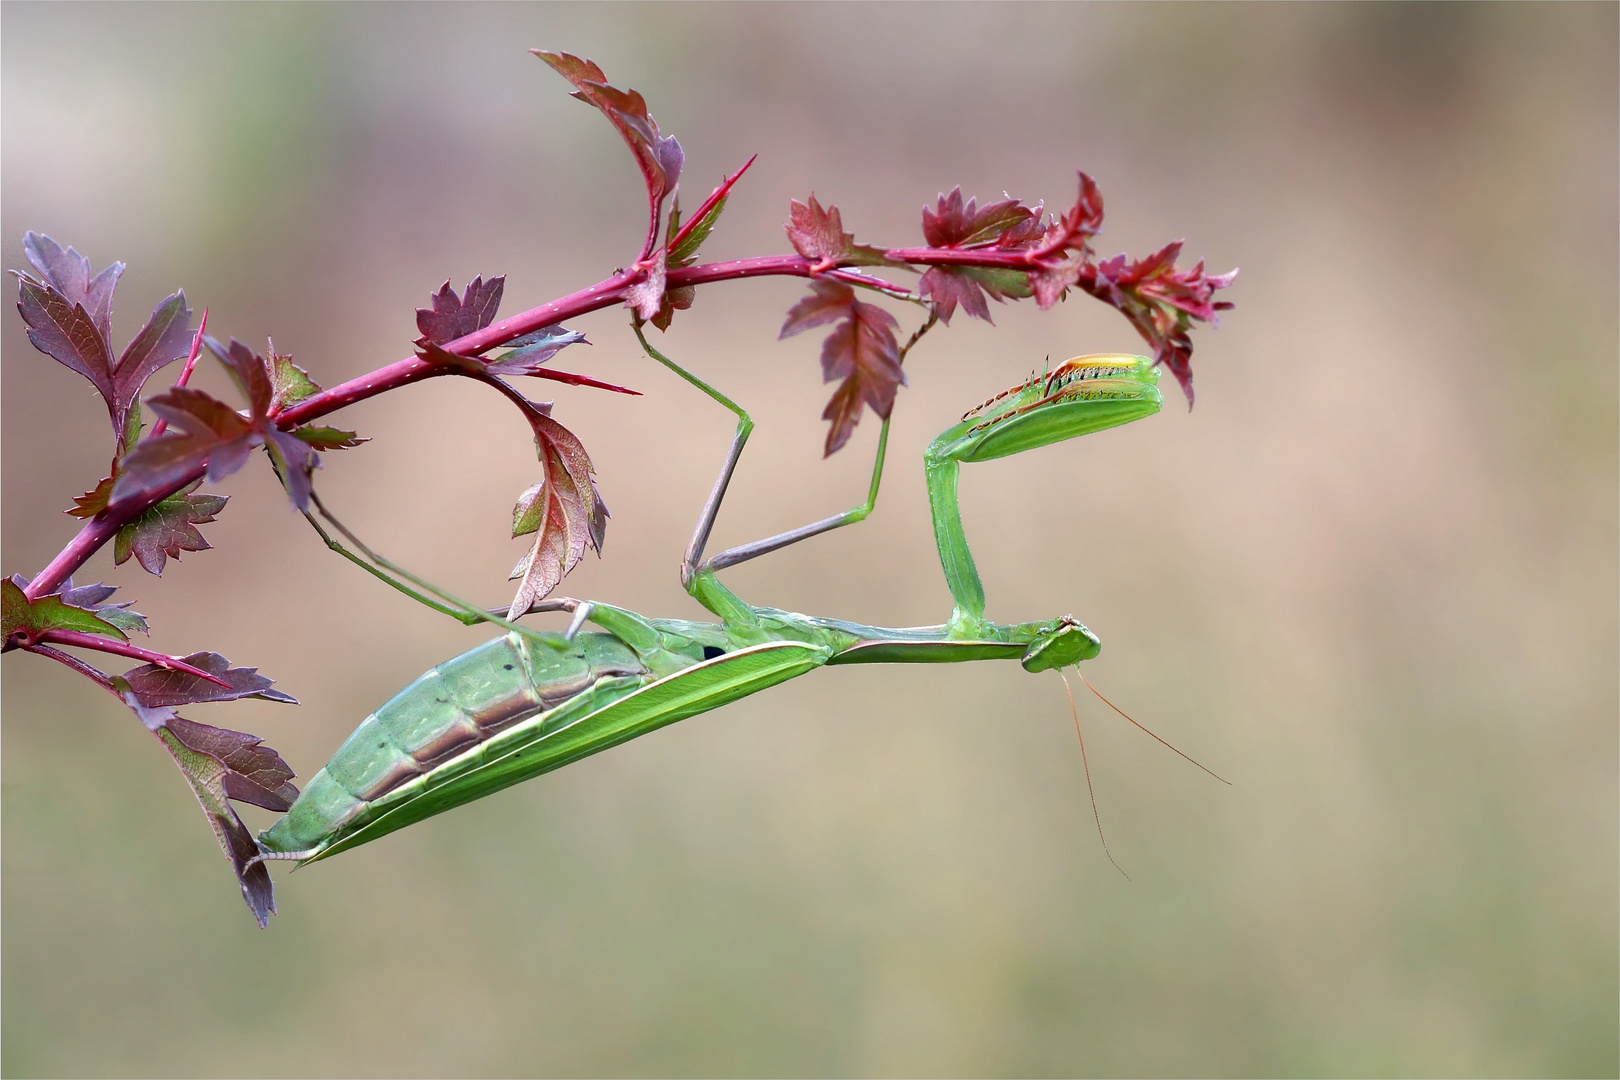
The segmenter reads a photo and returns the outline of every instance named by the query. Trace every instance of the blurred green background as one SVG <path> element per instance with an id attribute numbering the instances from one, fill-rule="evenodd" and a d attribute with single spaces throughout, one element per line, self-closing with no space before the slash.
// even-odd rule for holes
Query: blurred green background
<path id="1" fill-rule="evenodd" d="M 128 712 L 67 669 L 21 654 L 4 661 L 3 1071 L 8 1075 L 1185 1074 L 1615 1075 L 1617 1061 L 1617 7 L 1578 6 L 39 6 L 3 7 L 3 260 L 18 268 L 26 228 L 129 265 L 114 314 L 117 345 L 178 284 L 219 334 L 277 343 L 327 386 L 408 354 L 415 309 L 443 279 L 507 273 L 508 314 L 590 283 L 633 257 L 644 227 L 639 176 L 610 128 L 525 50 L 540 45 L 592 56 L 684 143 L 689 200 L 758 151 L 706 256 L 783 252 L 787 200 L 816 192 L 864 242 L 917 243 L 917 208 L 948 188 L 1069 205 L 1078 166 L 1099 178 L 1110 210 L 1101 250 L 1141 253 L 1180 235 L 1218 271 L 1242 265 L 1225 326 L 1197 334 L 1198 406 L 1063 447 L 964 470 L 964 509 L 996 618 L 1080 615 L 1107 643 L 1087 673 L 1125 708 L 1237 784 L 1225 789 L 1089 701 L 1081 703 L 1102 817 L 1127 882 L 1102 855 L 1061 683 L 1005 665 L 833 669 L 693 720 L 290 877 L 278 870 L 280 916 L 258 932 L 184 783 Z M 232 504 L 161 582 L 101 554 L 80 578 L 124 585 L 165 651 L 211 648 L 268 672 L 304 704 L 195 707 L 193 718 L 262 734 L 307 778 L 364 714 L 424 669 L 486 637 L 413 606 L 323 551 L 257 462 L 219 486 Z M 867 523 L 735 570 L 727 580 L 754 602 L 901 626 L 947 615 L 917 455 L 954 416 L 1052 357 L 1140 347 L 1124 320 L 1081 296 L 1045 314 L 1024 303 L 933 335 L 907 364 L 880 511 Z M 525 427 L 487 390 L 442 379 L 342 413 L 373 442 L 327 461 L 319 486 L 365 536 L 430 577 L 494 604 L 507 594 L 509 506 L 538 475 Z M 662 615 L 698 615 L 677 584 L 676 561 L 731 431 L 728 416 L 639 355 L 618 311 L 579 320 L 596 344 L 567 365 L 647 391 L 638 400 L 558 388 L 556 415 L 587 443 L 613 516 L 604 559 L 585 563 L 563 590 Z M 662 343 L 753 410 L 759 425 L 715 538 L 732 545 L 856 503 L 877 427 L 824 463 L 816 335 L 773 340 L 802 282 L 778 279 L 708 287 Z M 106 471 L 104 414 L 85 382 L 31 349 L 10 315 L 4 320 L 4 571 L 36 572 L 75 530 L 60 510 Z"/>

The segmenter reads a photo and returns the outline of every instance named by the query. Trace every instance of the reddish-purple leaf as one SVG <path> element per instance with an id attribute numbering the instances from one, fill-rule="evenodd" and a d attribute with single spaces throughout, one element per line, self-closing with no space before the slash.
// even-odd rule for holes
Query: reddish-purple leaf
<path id="1" fill-rule="evenodd" d="M 677 186 L 685 155 L 675 137 L 661 134 L 641 95 L 635 90 L 622 91 L 609 85 L 601 68 L 592 61 L 565 53 L 530 50 L 576 87 L 572 96 L 599 109 L 619 132 L 635 156 L 647 186 L 652 219 L 655 227 L 663 200 Z M 642 256 L 649 255 L 658 240 L 655 228 L 650 231 Z"/>
<path id="2" fill-rule="evenodd" d="M 100 582 L 89 585 L 74 586 L 70 577 L 56 593 L 68 604 L 88 609 L 94 609 L 105 603 L 117 591 L 117 587 Z M 20 583 L 25 589 L 26 584 Z"/>
<path id="3" fill-rule="evenodd" d="M 142 705 L 132 691 L 125 691 L 125 700 L 159 738 L 188 781 L 237 876 L 245 900 L 262 929 L 275 909 L 271 879 L 263 864 L 251 862 L 260 853 L 255 841 L 230 804 L 232 798 L 284 813 L 298 793 L 290 781 L 294 773 L 278 755 L 255 736 L 192 722 L 175 715 L 172 706 L 154 710 Z"/>
<path id="4" fill-rule="evenodd" d="M 440 346 L 430 343 L 419 343 L 417 354 L 420 358 L 429 362 L 454 366 L 476 374 L 522 374 L 570 385 L 588 386 L 639 397 L 641 392 L 573 373 L 524 364 L 522 371 L 498 371 L 479 357 L 470 356 L 449 352 Z M 495 362 L 504 361 L 505 354 Z"/>
<path id="5" fill-rule="evenodd" d="M 85 518 L 93 517 L 107 506 L 115 479 L 110 475 L 101 480 L 96 487 L 74 498 L 75 506 L 63 512 L 76 517 Z"/>
<path id="6" fill-rule="evenodd" d="M 109 348 L 94 320 L 82 303 L 69 302 L 60 292 L 19 274 L 19 310 L 26 325 L 30 342 L 38 349 L 90 380 L 111 408 L 115 393 L 112 378 Z"/>
<path id="7" fill-rule="evenodd" d="M 1002 242 L 1015 228 L 1025 225 L 1038 218 L 1038 212 L 1011 198 L 978 209 L 974 197 L 963 202 L 961 190 L 959 185 L 949 193 L 938 196 L 935 210 L 924 207 L 922 213 L 922 229 L 926 243 L 931 247 L 948 248 L 968 248 L 993 245 L 1010 246 Z"/>
<path id="8" fill-rule="evenodd" d="M 970 317 L 992 322 L 986 300 L 987 296 L 1001 302 L 1007 297 L 1020 298 L 1030 295 L 1029 275 L 1019 270 L 962 266 L 932 266 L 924 273 L 918 285 L 918 294 L 930 297 L 941 320 L 948 324 L 957 304 L 961 304 Z"/>
<path id="9" fill-rule="evenodd" d="M 841 448 L 851 435 L 860 415 L 863 403 L 860 387 L 856 380 L 846 378 L 835 390 L 824 409 L 822 418 L 831 424 L 824 447 L 824 457 Z"/>
<path id="10" fill-rule="evenodd" d="M 120 460 L 110 502 L 114 503 L 154 493 L 170 486 L 206 462 L 209 479 L 216 481 L 240 468 L 252 448 L 263 441 L 253 422 L 204 392 L 190 387 L 178 387 L 148 400 L 147 405 L 180 432 L 142 442 Z"/>
<path id="11" fill-rule="evenodd" d="M 646 276 L 639 281 L 625 288 L 623 294 L 626 304 L 640 321 L 649 321 L 659 314 L 664 303 L 666 275 L 665 252 L 661 247 L 651 255 L 646 266 Z"/>
<path id="12" fill-rule="evenodd" d="M 1066 253 L 1073 253 L 1084 258 L 1090 258 L 1089 240 L 1100 232 L 1104 215 L 1103 197 L 1093 178 L 1083 171 L 1078 171 L 1079 190 L 1076 202 L 1060 217 L 1048 224 L 1034 247 L 1036 254 L 1061 256 Z"/>
<path id="13" fill-rule="evenodd" d="M 318 455 L 310 444 L 278 427 L 271 414 L 277 392 L 276 365 L 233 338 L 226 350 L 221 351 L 211 339 L 209 346 L 225 365 L 251 404 L 252 435 L 247 445 L 262 443 L 295 508 L 301 512 L 307 511 L 312 487 L 311 474 L 319 465 Z M 308 380 L 297 378 L 302 372 L 288 364 L 280 370 L 285 385 L 299 391 Z M 209 461 L 209 479 L 217 479 L 214 460 Z"/>
<path id="14" fill-rule="evenodd" d="M 432 308 L 416 310 L 416 321 L 422 340 L 440 345 L 482 329 L 492 322 L 498 310 L 504 288 L 504 276 L 493 277 L 486 282 L 480 275 L 466 286 L 464 297 L 458 296 L 447 280 L 431 298 Z"/>
<path id="15" fill-rule="evenodd" d="M 820 280 L 812 282 L 811 295 L 793 307 L 778 337 L 784 338 L 811 327 L 837 321 L 835 328 L 824 341 L 821 356 L 824 381 L 843 380 L 826 407 L 822 418 L 831 422 L 824 454 L 834 453 L 848 441 L 865 404 L 884 419 L 890 415 L 898 386 L 905 382 L 895 332 L 899 322 L 883 308 L 857 300 L 853 288 L 840 282 Z"/>
<path id="16" fill-rule="evenodd" d="M 1067 289 L 1075 284 L 1085 263 L 1082 255 L 1074 255 L 1057 262 L 1044 265 L 1028 272 L 1028 283 L 1041 310 L 1045 310 L 1057 303 Z"/>
<path id="17" fill-rule="evenodd" d="M 256 420 L 268 416 L 275 394 L 275 387 L 268 362 L 243 343 L 232 337 L 228 345 L 223 345 L 214 338 L 205 336 L 204 342 L 226 370 L 248 403 L 251 416 Z M 152 399 L 151 403 L 160 399 Z"/>
<path id="18" fill-rule="evenodd" d="M 897 387 L 905 381 L 898 357 L 898 346 L 893 331 L 898 324 L 892 315 L 875 306 L 857 303 L 850 319 L 836 327 L 824 343 L 821 359 L 825 382 L 842 377 L 843 383 L 824 411 L 823 418 L 831 423 L 823 454 L 830 455 L 846 443 L 859 419 L 862 403 L 869 404 L 876 414 L 885 419 L 890 415 Z"/>
<path id="19" fill-rule="evenodd" d="M 843 233 L 839 208 L 823 209 L 812 192 L 807 205 L 794 200 L 790 200 L 790 218 L 785 228 L 790 242 L 798 253 L 806 258 L 831 263 L 836 261 L 853 239 L 852 234 Z"/>
<path id="20" fill-rule="evenodd" d="M 957 268 L 933 266 L 924 273 L 918 284 L 918 295 L 929 297 L 940 319 L 948 325 L 957 305 L 961 305 L 970 317 L 992 322 L 984 293 L 977 283 Z"/>
<path id="21" fill-rule="evenodd" d="M 791 308 L 779 333 L 779 340 L 792 336 L 806 329 L 835 322 L 847 316 L 854 294 L 853 288 L 845 284 L 827 280 L 818 280 L 811 283 L 811 294 L 803 298 Z"/>
<path id="22" fill-rule="evenodd" d="M 417 344 L 417 356 L 426 361 L 460 368 L 466 371 L 477 373 L 485 371 L 486 362 L 480 358 L 452 352 L 435 343 L 420 340 Z"/>
<path id="23" fill-rule="evenodd" d="M 146 572 L 161 576 L 167 558 L 179 559 L 181 551 L 206 551 L 212 546 L 194 526 L 212 522 L 228 501 L 226 496 L 192 494 L 198 485 L 194 485 L 151 507 L 119 530 L 115 540 L 114 554 L 115 564 L 122 564 L 133 555 Z"/>
<path id="24" fill-rule="evenodd" d="M 176 716 L 165 725 L 188 749 L 215 759 L 228 772 L 234 774 L 241 790 L 254 792 L 252 798 L 232 793 L 230 797 L 279 812 L 285 812 L 298 795 L 297 788 L 289 782 L 296 774 L 273 749 L 263 744 L 262 739 L 249 734 L 192 722 Z"/>
<path id="25" fill-rule="evenodd" d="M 320 464 L 319 455 L 313 446 L 291 433 L 281 431 L 272 424 L 267 424 L 264 429 L 265 446 L 295 508 L 302 513 L 308 509 L 312 488 L 312 473 Z"/>
<path id="26" fill-rule="evenodd" d="M 692 286 L 683 286 L 666 290 L 659 310 L 650 321 L 660 330 L 667 330 L 672 322 L 674 311 L 690 309 L 695 301 L 696 295 L 696 288 Z"/>
<path id="27" fill-rule="evenodd" d="M 148 399 L 146 403 L 149 408 L 167 421 L 170 426 L 188 435 L 219 441 L 238 437 L 252 430 L 252 422 L 230 406 L 205 392 L 189 386 L 172 388 L 164 394 Z"/>
<path id="28" fill-rule="evenodd" d="M 116 502 L 161 490 L 206 463 L 208 480 L 216 481 L 240 468 L 254 447 L 267 444 L 271 459 L 297 510 L 308 508 L 311 471 L 320 464 L 310 443 L 277 427 L 270 411 L 278 390 L 272 364 L 233 338 L 227 347 L 210 338 L 205 340 L 251 404 L 250 418 L 205 393 L 189 387 L 177 387 L 148 401 L 146 405 L 181 433 L 146 440 L 119 461 L 111 501 Z M 282 387 L 298 387 L 300 382 L 283 371 Z"/>
<path id="29" fill-rule="evenodd" d="M 514 508 L 513 537 L 535 534 L 533 544 L 509 577 L 520 580 L 510 610 L 518 614 L 551 592 L 582 558 L 587 543 L 600 554 L 607 513 L 592 480 L 592 465 L 581 443 L 570 431 L 548 417 L 532 414 L 529 418 L 535 433 L 537 453 L 543 468 L 543 480 L 525 491 Z"/>
<path id="30" fill-rule="evenodd" d="M 70 247 L 64 251 L 55 241 L 45 235 L 27 232 L 24 239 L 24 253 L 41 275 L 40 280 L 57 291 L 71 304 L 83 304 L 104 341 L 110 341 L 111 303 L 118 279 L 126 268 L 122 262 L 114 262 L 92 278 L 89 259 Z"/>
<path id="31" fill-rule="evenodd" d="M 66 604 L 91 611 L 101 619 L 114 625 L 126 633 L 150 633 L 145 616 L 132 610 L 133 601 L 117 603 L 111 603 L 109 598 L 116 592 L 116 587 L 101 583 L 75 587 L 70 576 L 55 593 Z M 27 580 L 18 575 L 14 575 L 14 583 L 26 589 Z"/>
<path id="32" fill-rule="evenodd" d="M 165 298 L 115 363 L 109 338 L 112 295 L 124 266 L 116 263 L 91 278 L 89 261 L 71 248 L 64 250 L 49 238 L 30 232 L 25 238 L 25 252 L 41 277 L 37 280 L 19 272 L 19 307 L 34 346 L 88 379 L 105 400 L 119 443 L 124 443 L 129 412 L 144 382 L 159 368 L 186 354 L 190 338 L 190 315 L 182 291 Z"/>
<path id="33" fill-rule="evenodd" d="M 191 315 L 183 291 L 179 291 L 160 302 L 142 329 L 125 349 L 114 372 L 115 394 L 114 405 L 121 421 L 149 376 L 162 367 L 187 355 L 192 340 Z"/>
<path id="34" fill-rule="evenodd" d="M 854 243 L 853 234 L 843 232 L 840 213 L 836 205 L 823 208 L 812 193 L 807 204 L 790 200 L 790 218 L 785 227 L 790 242 L 800 255 L 829 267 L 837 265 L 905 265 L 886 258 L 882 249 Z"/>
<path id="35" fill-rule="evenodd" d="M 1029 208 L 1016 199 L 1007 199 L 979 208 L 972 197 L 963 202 L 960 186 L 938 197 L 935 209 L 923 208 L 921 229 L 930 248 L 992 248 L 1014 250 L 1030 247 L 1039 237 L 1040 207 Z M 970 317 L 991 321 L 986 296 L 1001 301 L 1008 296 L 1021 297 L 1031 294 L 1025 273 L 1015 270 L 942 265 L 929 267 L 918 284 L 918 294 L 930 297 L 940 319 L 948 324 L 959 303 Z"/>
<path id="36" fill-rule="evenodd" d="M 225 444 L 185 435 L 174 434 L 148 440 L 120 461 L 109 504 L 157 495 L 208 462 L 211 454 L 217 454 Z"/>
<path id="37" fill-rule="evenodd" d="M 187 704 L 225 701 L 248 697 L 297 705 L 296 698 L 271 688 L 274 680 L 258 674 L 256 668 L 231 668 L 227 659 L 217 653 L 202 651 L 181 658 L 183 662 L 216 677 L 228 686 L 202 679 L 194 674 L 152 664 L 142 665 L 123 674 L 131 692 L 148 708 L 180 707 Z"/>
<path id="38" fill-rule="evenodd" d="M 0 581 L 0 641 L 10 642 L 14 637 L 30 645 L 50 630 L 63 630 L 106 637 L 127 642 L 127 634 L 109 614 L 95 607 L 72 604 L 60 593 L 29 599 L 25 593 L 26 580 L 15 575 Z M 140 629 L 145 630 L 144 620 L 140 620 Z M 130 611 L 135 620 L 141 618 Z"/>
<path id="39" fill-rule="evenodd" d="M 1202 259 L 1191 269 L 1180 270 L 1174 265 L 1183 243 L 1179 240 L 1142 259 L 1131 262 L 1124 253 L 1096 264 L 1092 280 L 1081 282 L 1091 294 L 1112 303 L 1128 318 L 1154 350 L 1156 362 L 1171 369 L 1191 405 L 1194 399 L 1190 362 L 1192 351 L 1190 329 L 1194 320 L 1217 324 L 1219 311 L 1231 309 L 1232 303 L 1214 301 L 1213 293 L 1230 285 L 1238 270 L 1219 275 L 1206 275 Z"/>

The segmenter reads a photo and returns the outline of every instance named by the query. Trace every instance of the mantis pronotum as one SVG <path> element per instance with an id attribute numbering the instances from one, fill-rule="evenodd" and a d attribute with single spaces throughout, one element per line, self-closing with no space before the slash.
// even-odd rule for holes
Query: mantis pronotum
<path id="1" fill-rule="evenodd" d="M 496 621 L 507 633 L 427 672 L 365 720 L 309 784 L 286 815 L 258 837 L 263 859 L 313 862 L 685 718 L 719 707 L 827 664 L 939 663 L 1016 658 L 1031 673 L 1074 666 L 1099 654 L 1099 638 L 1070 615 L 1039 622 L 997 624 L 984 619 L 985 596 L 960 521 L 956 484 L 960 463 L 995 459 L 1130 422 L 1160 410 L 1157 371 L 1147 358 L 1113 353 L 1076 357 L 991 399 L 939 435 L 924 456 L 936 544 L 955 606 L 950 621 L 934 627 L 884 628 L 748 605 L 718 581 L 717 571 L 866 517 L 875 503 L 889 428 L 884 421 L 867 502 L 852 511 L 705 559 L 704 548 L 753 423 L 743 409 L 641 340 L 648 353 L 738 416 L 736 433 L 682 562 L 682 582 L 719 623 L 649 618 L 605 604 L 554 598 L 529 609 L 573 612 L 573 623 L 564 635 L 531 630 L 459 602 L 372 553 L 328 515 L 328 520 L 376 564 L 425 587 L 452 606 L 435 603 L 392 578 L 392 584 L 467 622 Z M 587 620 L 600 630 L 579 632 Z"/>

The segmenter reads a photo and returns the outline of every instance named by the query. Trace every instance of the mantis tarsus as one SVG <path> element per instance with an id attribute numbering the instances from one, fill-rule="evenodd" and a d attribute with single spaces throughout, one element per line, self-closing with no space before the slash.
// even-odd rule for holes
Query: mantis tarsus
<path id="1" fill-rule="evenodd" d="M 328 520 L 377 565 L 367 569 L 428 604 L 468 622 L 493 621 L 507 632 L 427 672 L 366 719 L 308 784 L 288 813 L 258 837 L 263 859 L 314 862 L 679 720 L 713 709 L 825 665 L 863 663 L 939 663 L 1016 658 L 1031 673 L 1073 666 L 1098 654 L 1100 641 L 1070 615 L 1035 623 L 997 624 L 984 619 L 985 596 L 960 520 L 956 489 L 960 464 L 999 458 L 1130 422 L 1160 410 L 1157 371 L 1147 358 L 1118 354 L 1081 356 L 1042 372 L 970 411 L 933 441 L 924 457 L 935 539 L 955 608 L 949 621 L 936 627 L 886 628 L 747 605 L 717 580 L 717 571 L 866 517 L 875 504 L 889 429 L 884 420 L 867 501 L 848 512 L 704 559 L 708 538 L 753 423 L 743 408 L 653 348 L 636 330 L 646 352 L 739 417 L 735 435 L 681 564 L 683 585 L 719 622 L 652 619 L 606 604 L 560 599 L 539 602 L 529 610 L 571 611 L 574 619 L 566 634 L 531 630 L 457 600 L 373 553 L 327 515 Z M 383 570 L 418 584 L 445 603 L 433 601 Z M 366 564 L 321 530 L 329 545 Z M 600 630 L 579 632 L 587 620 Z"/>

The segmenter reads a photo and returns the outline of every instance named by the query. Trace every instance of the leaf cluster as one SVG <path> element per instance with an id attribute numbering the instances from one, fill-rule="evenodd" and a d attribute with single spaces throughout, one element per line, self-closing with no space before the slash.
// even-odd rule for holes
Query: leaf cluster
<path id="1" fill-rule="evenodd" d="M 7 648 L 26 647 L 45 640 L 54 630 L 103 637 L 126 643 L 131 632 L 148 633 L 145 617 L 130 609 L 133 602 L 109 603 L 117 587 L 102 584 L 74 587 L 70 579 L 58 592 L 30 599 L 24 591 L 29 580 L 18 574 L 0 581 L 0 638 Z"/>
<path id="2" fill-rule="evenodd" d="M 256 736 L 190 721 L 177 714 L 182 705 L 252 698 L 297 704 L 254 668 L 234 668 L 220 654 L 206 651 L 173 658 L 124 645 L 130 632 L 147 630 L 146 620 L 126 602 L 112 603 L 115 587 L 99 584 L 75 587 L 69 582 L 58 592 L 30 599 L 25 592 L 27 580 L 15 575 L 0 581 L 0 630 L 7 649 L 24 648 L 61 661 L 118 696 L 163 744 L 195 793 L 211 827 L 231 861 L 245 899 L 262 927 L 275 907 L 269 877 L 261 865 L 250 863 L 258 851 L 251 834 L 230 804 L 233 799 L 283 813 L 298 795 L 289 766 Z M 120 676 L 110 676 L 53 646 L 62 644 L 152 658 Z"/>
<path id="3" fill-rule="evenodd" d="M 1191 327 L 1194 321 L 1215 322 L 1217 312 L 1231 305 L 1212 301 L 1213 292 L 1230 284 L 1235 274 L 1205 275 L 1201 262 L 1188 271 L 1175 267 L 1180 241 L 1136 262 L 1123 255 L 1099 262 L 1090 242 L 1103 227 L 1103 199 L 1096 181 L 1082 170 L 1075 202 L 1061 214 L 1045 216 L 1043 204 L 1028 205 L 1010 196 L 981 206 L 956 187 L 922 210 L 923 248 L 885 248 L 855 242 L 835 205 L 822 206 L 813 193 L 806 202 L 791 201 L 785 231 L 794 250 L 805 262 L 794 269 L 811 277 L 811 296 L 792 307 L 779 337 L 791 336 L 814 325 L 833 324 L 821 353 L 824 381 L 839 382 L 822 415 L 830 424 L 824 450 L 829 455 L 846 444 L 866 407 L 887 420 L 903 376 L 894 331 L 899 322 L 875 305 L 854 300 L 849 288 L 868 288 L 928 305 L 932 321 L 948 324 L 959 308 L 973 318 L 991 321 L 989 302 L 1033 298 L 1041 309 L 1049 308 L 1076 287 L 1120 310 L 1153 348 L 1156 361 L 1170 368 L 1192 404 Z M 570 54 L 534 51 L 576 87 L 573 96 L 601 110 L 631 149 L 646 180 L 650 222 L 647 241 L 620 296 L 638 320 L 667 330 L 676 311 L 692 306 L 694 286 L 669 277 L 692 268 L 698 247 L 713 229 L 732 186 L 748 165 L 720 185 L 684 229 L 677 196 L 658 244 L 664 201 L 674 190 L 685 158 L 674 138 L 661 133 L 638 92 L 613 88 L 598 65 Z M 858 271 L 865 268 L 901 268 L 922 274 L 913 293 Z"/>
<path id="4" fill-rule="evenodd" d="M 503 376 L 560 374 L 541 367 L 563 348 L 586 341 L 583 334 L 552 324 L 507 341 L 511 349 L 491 359 L 451 351 L 447 346 L 492 324 L 505 286 L 503 276 L 486 281 L 478 276 L 458 295 L 447 282 L 431 297 L 432 308 L 417 310 L 419 355 L 433 362 L 454 366 L 497 387 L 518 406 L 533 430 L 543 479 L 522 492 L 513 511 L 513 538 L 534 534 L 534 541 L 508 577 L 519 582 L 509 610 L 524 611 L 535 601 L 548 595 L 582 558 L 587 544 L 600 555 L 609 513 L 594 483 L 592 465 L 582 443 L 571 431 L 550 417 L 550 404 L 530 401 L 504 381 Z M 571 375 L 572 379 L 616 390 L 624 389 Z"/>
<path id="5" fill-rule="evenodd" d="M 272 348 L 265 358 L 233 339 L 228 345 L 205 339 L 249 404 L 244 413 L 185 383 L 205 336 L 193 332 L 183 290 L 166 298 L 115 361 L 110 343 L 112 298 L 125 264 L 115 263 L 92 276 L 89 259 L 43 235 L 28 233 L 23 248 L 36 274 L 18 273 L 20 311 L 36 348 L 88 379 L 105 400 L 117 448 L 107 477 L 75 500 L 69 514 L 92 523 L 113 521 L 114 561 L 120 564 L 133 557 L 150 573 L 160 576 L 168 559 L 211 547 L 196 526 L 213 521 L 226 504 L 226 496 L 197 493 L 202 479 L 186 482 L 197 471 L 216 481 L 241 467 L 253 447 L 264 446 L 296 505 L 307 501 L 317 452 L 358 445 L 353 431 L 310 425 L 283 432 L 274 421 L 279 412 L 321 391 L 308 374 Z M 0 634 L 6 650 L 23 649 L 60 661 L 120 697 L 164 745 L 192 788 L 233 866 L 248 904 L 262 925 L 274 908 L 268 873 L 254 862 L 257 846 L 229 803 L 235 799 L 283 812 L 297 795 L 291 768 L 256 736 L 197 723 L 178 715 L 180 706 L 250 697 L 296 704 L 253 668 L 233 668 L 222 655 L 206 651 L 175 658 L 129 643 L 132 632 L 148 633 L 147 621 L 126 602 L 114 602 L 112 585 L 74 586 L 70 577 L 53 590 L 31 596 L 27 577 L 15 575 L 0 581 Z M 144 403 L 158 425 L 145 431 L 139 391 L 152 374 L 188 353 L 192 349 L 180 383 Z M 62 649 L 62 645 L 145 660 L 120 676 L 111 676 Z"/>
<path id="6" fill-rule="evenodd" d="M 259 851 L 251 833 L 230 802 L 248 803 L 279 813 L 289 809 L 299 790 L 290 782 L 296 774 L 276 752 L 251 734 L 194 722 L 178 715 L 178 708 L 188 704 L 229 701 L 249 697 L 297 705 L 295 698 L 272 688 L 273 681 L 251 668 L 231 668 L 226 658 L 214 652 L 197 652 L 183 658 L 190 672 L 148 663 L 112 680 L 114 690 L 162 744 L 185 777 L 234 870 L 244 898 L 262 928 L 275 908 L 270 878 L 262 863 L 252 861 Z"/>
<path id="7" fill-rule="evenodd" d="M 302 511 L 308 507 L 312 471 L 319 465 L 317 451 L 356 445 L 362 441 L 352 432 L 319 426 L 283 431 L 275 421 L 280 411 L 320 391 L 306 372 L 272 350 L 268 359 L 233 338 L 226 346 L 212 338 L 204 338 L 209 349 L 222 364 L 249 404 L 246 415 L 200 390 L 179 386 L 147 400 L 147 407 L 178 431 L 144 440 L 119 461 L 119 474 L 111 489 L 109 504 L 146 498 L 169 489 L 202 468 L 210 482 L 217 482 L 242 467 L 253 449 L 264 446 L 295 507 Z M 165 505 L 160 503 L 149 511 L 155 533 L 166 521 L 205 511 L 205 507 L 170 507 L 168 520 L 157 514 Z"/>

